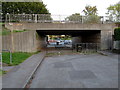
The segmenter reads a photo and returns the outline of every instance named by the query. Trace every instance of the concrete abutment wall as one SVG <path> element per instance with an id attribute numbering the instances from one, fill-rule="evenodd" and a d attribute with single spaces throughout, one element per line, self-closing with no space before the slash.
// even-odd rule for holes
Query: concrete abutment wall
<path id="1" fill-rule="evenodd" d="M 110 49 L 112 49 L 113 45 L 112 36 L 113 35 L 111 30 L 102 30 L 101 33 L 101 50 Z"/>
<path id="2" fill-rule="evenodd" d="M 2 49 L 5 50 L 10 50 L 14 52 L 36 52 L 37 50 L 37 43 L 38 41 L 36 39 L 36 32 L 34 31 L 27 31 L 25 32 L 14 33 L 12 34 L 2 36 Z"/>

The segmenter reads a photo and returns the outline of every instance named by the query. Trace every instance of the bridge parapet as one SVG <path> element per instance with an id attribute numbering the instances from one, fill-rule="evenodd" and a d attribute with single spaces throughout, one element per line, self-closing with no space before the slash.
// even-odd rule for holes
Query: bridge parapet
<path id="1" fill-rule="evenodd" d="M 100 23 L 98 24 L 103 23 L 101 24 L 108 23 L 112 23 L 114 22 L 114 18 L 109 16 L 100 16 L 92 15 L 88 16 L 74 15 L 73 16 L 69 15 L 59 15 L 43 14 L 6 14 L 6 22 L 25 22 L 34 23 L 32 22 L 39 23 L 80 23 L 84 24 L 93 23 Z"/>
<path id="2" fill-rule="evenodd" d="M 69 30 L 67 31 L 72 30 L 99 30 L 108 31 L 112 31 L 113 33 L 115 26 L 116 28 L 115 24 L 88 24 L 74 23 L 63 23 L 65 24 L 61 23 L 7 23 L 6 22 L 5 27 L 11 30 L 13 29 L 14 30 L 25 30 L 23 29 L 30 30 Z"/>

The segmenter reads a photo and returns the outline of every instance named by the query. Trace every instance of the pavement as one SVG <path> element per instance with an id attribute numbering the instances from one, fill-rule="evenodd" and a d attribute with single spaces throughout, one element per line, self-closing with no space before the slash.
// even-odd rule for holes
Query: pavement
<path id="1" fill-rule="evenodd" d="M 119 54 L 111 52 L 113 51 L 107 50 L 103 50 L 101 51 L 97 51 L 107 55 L 119 55 Z"/>
<path id="2" fill-rule="evenodd" d="M 40 69 L 39 67 L 36 73 L 35 77 L 32 82 L 31 87 L 32 88 L 118 88 L 118 57 L 113 54 L 112 54 L 109 56 L 98 54 L 94 54 L 86 55 L 81 54 L 77 55 L 65 55 L 49 57 L 46 57 L 42 63 Z M 111 58 L 111 55 L 115 56 Z"/>
<path id="3" fill-rule="evenodd" d="M 108 56 L 112 58 L 116 58 L 115 57 L 119 60 L 120 58 L 120 54 L 114 53 L 111 51 L 106 51 L 108 50 L 104 51 L 99 51 L 97 52 L 103 55 Z"/>
<path id="4" fill-rule="evenodd" d="M 19 65 L 12 68 L 7 74 L 3 75 L 2 80 L 2 88 L 22 88 L 26 83 L 26 82 L 31 75 L 34 70 L 38 64 L 42 61 L 45 55 L 45 52 L 41 52 L 41 53 L 36 54 L 30 57 L 22 63 Z M 6 68 L 7 70 L 9 69 L 7 68 Z"/>
<path id="5" fill-rule="evenodd" d="M 4 71 L 10 72 L 15 66 L 3 66 L 2 69 Z"/>

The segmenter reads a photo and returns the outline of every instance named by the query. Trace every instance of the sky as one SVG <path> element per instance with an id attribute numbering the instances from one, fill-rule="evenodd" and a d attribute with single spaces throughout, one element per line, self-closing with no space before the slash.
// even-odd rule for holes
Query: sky
<path id="1" fill-rule="evenodd" d="M 83 12 L 82 12 L 86 5 L 97 6 L 98 11 L 98 15 L 102 16 L 106 16 L 107 8 L 108 7 L 111 5 L 113 5 L 119 2 L 120 0 L 42 0 L 45 5 L 47 5 L 46 7 L 52 15 L 70 15 L 76 13 L 81 13 L 79 14 L 84 15 Z"/>

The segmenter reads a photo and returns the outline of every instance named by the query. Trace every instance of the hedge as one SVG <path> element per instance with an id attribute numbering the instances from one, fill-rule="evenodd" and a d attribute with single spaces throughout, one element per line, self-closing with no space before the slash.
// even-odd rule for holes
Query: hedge
<path id="1" fill-rule="evenodd" d="M 120 27 L 119 27 L 115 29 L 114 32 L 114 39 L 116 40 L 120 40 Z"/>

